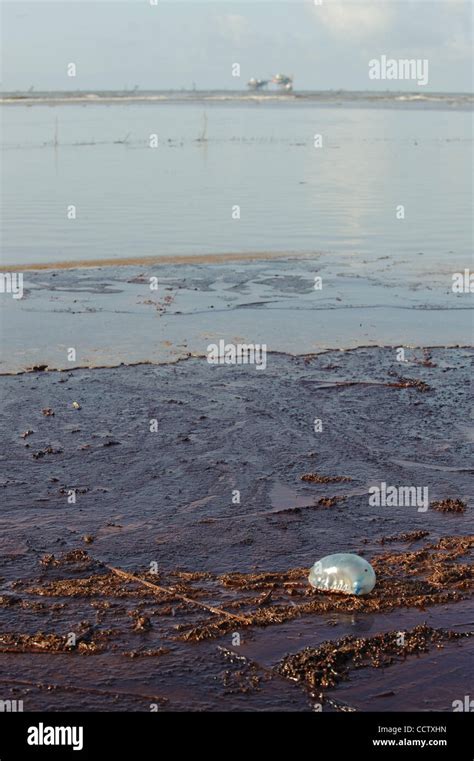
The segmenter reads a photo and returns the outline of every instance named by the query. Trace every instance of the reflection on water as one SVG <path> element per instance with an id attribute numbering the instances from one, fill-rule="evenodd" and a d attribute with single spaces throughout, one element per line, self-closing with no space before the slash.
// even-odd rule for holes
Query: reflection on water
<path id="1" fill-rule="evenodd" d="M 349 107 L 321 106 L 310 102 L 299 108 L 287 103 L 202 103 L 137 103 L 106 105 L 6 106 L 2 107 L 4 184 L 3 195 L 3 262 L 9 264 L 72 260 L 247 251 L 355 252 L 360 255 L 387 254 L 404 260 L 423 251 L 435 267 L 449 266 L 451 256 L 466 257 L 471 248 L 469 212 L 472 203 L 470 117 L 468 111 Z M 396 207 L 405 207 L 405 219 L 396 219 Z M 68 219 L 67 209 L 75 206 L 77 219 Z M 315 148 L 315 135 L 321 135 L 322 147 Z M 157 136 L 158 148 L 149 147 L 153 135 Z"/>

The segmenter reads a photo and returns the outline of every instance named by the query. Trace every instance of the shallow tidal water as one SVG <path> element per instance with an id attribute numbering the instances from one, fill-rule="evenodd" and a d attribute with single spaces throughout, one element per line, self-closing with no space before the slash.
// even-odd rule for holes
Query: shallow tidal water
<path id="1" fill-rule="evenodd" d="M 87 99 L 81 103 L 31 101 L 1 106 L 3 175 L 2 212 L 2 262 L 9 265 L 151 256 L 176 256 L 233 252 L 297 252 L 352 253 L 357 257 L 390 255 L 396 263 L 424 252 L 427 278 L 445 264 L 467 267 L 473 243 L 469 220 L 472 204 L 472 135 L 470 101 L 433 97 L 433 103 L 404 96 L 367 101 L 363 94 L 352 99 L 270 98 L 216 98 L 176 102 L 172 99 L 99 103 Z M 404 220 L 396 217 L 397 206 L 405 206 Z M 75 220 L 67 217 L 70 205 L 76 208 Z M 150 149 L 150 136 L 156 136 L 158 147 Z M 317 134 L 322 147 L 314 147 Z M 232 212 L 238 206 L 239 218 Z"/>
<path id="2" fill-rule="evenodd" d="M 220 341 L 264 344 L 268 351 L 297 355 L 362 346 L 393 346 L 394 356 L 397 347 L 406 347 L 406 361 L 423 346 L 472 345 L 473 313 L 469 293 L 454 294 L 449 264 L 424 281 L 425 260 L 421 254 L 415 262 L 404 261 L 397 267 L 392 257 L 382 256 L 358 260 L 351 256 L 309 255 L 303 258 L 194 264 L 189 263 L 38 271 L 24 272 L 24 298 L 16 299 L 5 293 L 0 301 L 2 348 L 0 373 L 19 372 L 39 364 L 61 369 L 89 366 L 111 366 L 136 362 L 164 363 L 192 356 L 206 356 L 209 345 Z M 157 278 L 158 290 L 150 290 L 150 279 Z M 321 277 L 322 288 L 315 291 L 315 277 Z"/>

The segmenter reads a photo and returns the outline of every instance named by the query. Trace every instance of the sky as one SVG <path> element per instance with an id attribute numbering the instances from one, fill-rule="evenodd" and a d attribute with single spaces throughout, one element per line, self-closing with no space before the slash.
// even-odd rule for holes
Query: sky
<path id="1" fill-rule="evenodd" d="M 250 0 L 246 2 L 183 0 L 29 0 L 1 0 L 2 44 L 0 83 L 1 90 L 50 90 L 151 89 L 216 89 L 243 90 L 251 77 L 266 79 L 279 72 L 293 75 L 295 90 L 395 90 L 472 92 L 472 0 L 328 0 Z M 425 87 L 411 81 L 369 79 L 368 62 L 383 55 L 396 59 L 428 59 L 430 77 Z M 75 63 L 76 76 L 67 76 L 69 63 Z"/>

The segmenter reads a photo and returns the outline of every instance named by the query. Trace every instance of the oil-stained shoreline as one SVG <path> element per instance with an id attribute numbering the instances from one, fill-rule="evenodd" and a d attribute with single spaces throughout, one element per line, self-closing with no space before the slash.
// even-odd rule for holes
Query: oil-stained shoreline
<path id="1" fill-rule="evenodd" d="M 277 260 L 298 259 L 308 258 L 310 254 L 302 252 L 281 252 L 260 251 L 256 252 L 228 252 L 217 254 L 209 254 L 140 256 L 107 259 L 101 258 L 87 260 L 66 260 L 58 262 L 45 262 L 22 264 L 2 264 L 2 271 L 9 272 L 24 272 L 68 270 L 110 267 L 141 266 L 160 266 L 168 264 L 179 265 L 218 264 L 229 262 Z"/>
<path id="2" fill-rule="evenodd" d="M 0 649 L 2 696 L 25 700 L 25 710 L 44 709 L 147 710 L 154 701 L 164 710 L 309 710 L 318 696 L 281 675 L 278 664 L 309 647 L 326 669 L 323 643 L 353 636 L 366 639 L 366 652 L 390 656 L 378 634 L 406 630 L 413 653 L 380 670 L 370 665 L 323 689 L 323 710 L 340 710 L 342 704 L 360 710 L 451 710 L 452 701 L 467 694 L 472 638 L 457 639 L 439 632 L 463 633 L 472 629 L 471 585 L 472 483 L 472 431 L 467 412 L 472 349 L 426 349 L 402 367 L 391 349 L 370 347 L 301 357 L 271 354 L 264 373 L 252 367 L 212 366 L 197 357 L 173 364 L 35 373 L 0 378 L 4 424 L 1 534 Z M 387 598 L 377 607 L 377 598 L 322 600 L 323 609 L 305 584 L 304 572 L 318 557 L 337 550 L 356 551 L 379 563 L 380 585 L 374 592 Z M 467 504 L 465 513 L 421 512 L 414 507 L 370 507 L 367 494 L 369 486 L 383 481 L 388 484 L 429 486 L 430 500 L 459 499 Z M 179 598 L 165 600 L 125 579 L 108 580 L 108 565 L 235 614 L 235 623 L 210 637 L 188 636 L 197 627 L 217 624 L 215 617 Z M 249 604 L 268 625 L 240 626 L 238 617 L 249 616 Z M 273 607 L 283 604 L 290 614 L 270 624 Z M 76 632 L 80 648 L 70 651 L 64 646 L 69 632 Z M 314 418 L 323 420 L 323 433 L 314 433 Z M 242 637 L 240 647 L 232 643 L 236 631 Z M 304 614 L 292 606 L 310 605 Z M 220 591 L 221 578 L 232 582 Z"/>
<path id="3" fill-rule="evenodd" d="M 209 343 L 227 342 L 265 344 L 268 351 L 307 356 L 332 349 L 346 350 L 366 346 L 406 347 L 406 360 L 421 355 L 421 347 L 472 345 L 472 306 L 468 293 L 456 294 L 451 290 L 453 263 L 439 265 L 434 271 L 421 253 L 411 260 L 398 264 L 392 256 L 379 256 L 362 260 L 358 257 L 321 254 L 263 257 L 227 254 L 211 262 L 209 258 L 190 257 L 146 264 L 112 264 L 96 268 L 71 261 L 72 268 L 35 269 L 28 265 L 28 271 L 15 273 L 23 278 L 23 297 L 18 299 L 5 292 L 0 299 L 0 322 L 2 326 L 1 374 L 23 371 L 33 367 L 68 370 L 78 367 L 108 367 L 141 363 L 162 364 L 193 356 L 205 356 Z M 315 276 L 321 278 L 321 290 L 315 290 Z M 68 349 L 72 347 L 77 352 L 72 358 Z"/>

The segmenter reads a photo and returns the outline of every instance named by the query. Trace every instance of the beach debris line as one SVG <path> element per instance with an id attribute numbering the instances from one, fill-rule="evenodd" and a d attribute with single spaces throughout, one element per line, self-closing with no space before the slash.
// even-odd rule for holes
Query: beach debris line
<path id="1" fill-rule="evenodd" d="M 336 611 L 368 613 L 377 613 L 406 608 L 417 608 L 425 610 L 427 606 L 458 602 L 471 596 L 473 572 L 472 566 L 465 564 L 452 564 L 461 557 L 470 554 L 474 541 L 472 536 L 447 536 L 418 550 L 384 554 L 373 557 L 371 563 L 377 575 L 377 584 L 372 594 L 365 596 L 313 589 L 306 583 L 309 569 L 295 568 L 280 572 L 252 573 L 229 573 L 217 578 L 221 584 L 238 592 L 271 592 L 271 604 L 262 605 L 258 598 L 247 603 L 246 615 L 252 626 L 264 627 L 283 623 L 302 616 L 328 614 Z M 203 639 L 219 637 L 231 630 L 229 620 L 207 620 L 196 623 L 177 625 L 183 640 L 199 641 Z"/>
<path id="2" fill-rule="evenodd" d="M 314 589 L 308 582 L 309 568 L 300 567 L 277 571 L 212 573 L 201 571 L 166 570 L 154 579 L 149 571 L 133 573 L 112 567 L 95 559 L 83 548 L 71 550 L 60 556 L 48 554 L 39 559 L 43 568 L 55 569 L 52 579 L 20 580 L 13 584 L 14 597 L 0 597 L 0 606 L 36 610 L 43 616 L 46 610 L 55 610 L 59 604 L 72 615 L 78 606 L 90 605 L 94 612 L 102 611 L 101 618 L 111 612 L 110 623 L 103 623 L 107 632 L 112 625 L 117 633 L 113 641 L 116 650 L 130 650 L 130 618 L 125 616 L 123 605 L 130 600 L 137 615 L 149 618 L 155 631 L 162 630 L 159 644 L 163 645 L 162 636 L 171 641 L 192 642 L 220 638 L 228 633 L 256 627 L 261 628 L 283 624 L 302 617 L 318 617 L 336 613 L 378 614 L 404 608 L 426 610 L 429 606 L 453 604 L 472 597 L 474 570 L 468 559 L 474 545 L 474 536 L 445 536 L 435 543 L 423 543 L 421 548 L 414 551 L 389 552 L 373 556 L 370 562 L 377 576 L 377 583 L 371 594 L 362 595 L 348 594 L 338 591 Z M 132 636 L 136 635 L 145 629 L 135 629 Z M 118 643 L 118 636 L 124 640 L 123 645 Z M 99 632 L 104 630 L 99 620 Z M 57 572 L 62 567 L 63 575 Z"/>
<path id="3" fill-rule="evenodd" d="M 335 496 L 331 497 L 322 497 L 317 501 L 316 506 L 324 508 L 330 508 L 334 506 L 339 502 L 342 502 L 346 500 L 346 497 L 342 496 Z"/>
<path id="4" fill-rule="evenodd" d="M 32 635 L 23 633 L 6 633 L 0 636 L 0 653 L 69 653 L 74 652 L 84 655 L 98 654 L 105 651 L 105 643 L 110 637 L 110 631 L 96 631 L 92 637 L 92 629 L 86 625 L 74 641 L 73 645 L 67 634 L 62 634 L 38 632 Z"/>
<path id="5" fill-rule="evenodd" d="M 237 653 L 225 647 L 218 645 L 217 649 L 222 655 L 227 660 L 232 664 L 241 666 L 240 670 L 234 672 L 233 676 L 239 680 L 237 689 L 231 691 L 245 693 L 255 690 L 260 690 L 260 684 L 264 681 L 274 680 L 276 678 L 282 681 L 287 681 L 288 677 L 282 674 L 274 667 L 266 666 L 247 657 Z M 347 703 L 324 694 L 322 692 L 317 696 L 320 704 L 326 704 L 335 710 L 345 712 L 354 712 L 358 710 Z M 230 683 L 229 672 L 224 672 L 223 679 L 224 687 Z M 258 679 L 253 678 L 258 675 Z"/>
<path id="6" fill-rule="evenodd" d="M 220 608 L 215 607 L 201 601 L 196 600 L 182 594 L 173 589 L 167 588 L 140 578 L 135 575 L 109 565 L 100 563 L 113 573 L 122 578 L 139 583 L 157 592 L 164 593 L 178 598 L 191 605 L 201 607 L 215 614 L 226 617 L 247 625 L 248 623 L 247 619 L 243 616 L 231 613 Z"/>
<path id="7" fill-rule="evenodd" d="M 431 509 L 441 512 L 446 513 L 463 513 L 466 511 L 467 507 L 466 503 L 459 499 L 451 499 L 450 498 L 440 501 L 435 501 L 430 504 Z"/>
<path id="8" fill-rule="evenodd" d="M 408 631 L 403 632 L 403 639 L 398 631 L 392 631 L 365 638 L 347 636 L 335 641 L 326 641 L 316 648 L 306 648 L 295 654 L 286 656 L 276 668 L 280 674 L 294 681 L 301 682 L 311 689 L 318 688 L 332 688 L 342 681 L 348 679 L 351 671 L 369 667 L 386 667 L 403 660 L 408 656 L 428 652 L 431 646 L 441 648 L 445 642 L 463 639 L 472 636 L 474 632 L 457 632 L 429 627 L 425 624 L 421 624 Z"/>
<path id="9" fill-rule="evenodd" d="M 344 476 L 325 476 L 315 473 L 302 474 L 301 479 L 302 481 L 323 484 L 343 482 L 348 482 L 352 480 L 350 477 Z"/>
<path id="10" fill-rule="evenodd" d="M 43 458 L 47 454 L 61 454 L 63 450 L 59 448 L 54 448 L 51 446 L 49 446 L 44 449 L 33 453 L 32 454 L 33 459 L 37 460 Z"/>
<path id="11" fill-rule="evenodd" d="M 370 593 L 376 584 L 376 575 L 370 563 L 358 555 L 350 553 L 336 553 L 324 557 L 313 565 L 310 571 L 308 579 L 311 586 L 316 589 L 333 592 L 337 591 L 359 596 Z"/>
<path id="12" fill-rule="evenodd" d="M 419 379 L 405 378 L 407 377 L 397 376 L 397 382 L 386 384 L 390 387 L 397 388 L 412 388 L 416 389 L 419 393 L 425 393 L 431 391 L 431 387 L 425 382 Z M 396 373 L 389 372 L 389 375 L 396 375 Z"/>
<path id="13" fill-rule="evenodd" d="M 218 646 L 219 653 L 231 664 L 232 668 L 225 671 L 222 675 L 222 683 L 225 690 L 225 694 L 246 694 L 256 691 L 261 691 L 261 682 L 272 678 L 276 675 L 272 670 L 261 666 L 261 665 L 224 647 Z"/>
<path id="14" fill-rule="evenodd" d="M 287 514 L 291 514 L 293 515 L 300 514 L 303 510 L 320 509 L 326 509 L 331 508 L 342 502 L 346 501 L 346 496 L 323 496 L 312 504 L 284 508 L 273 510 L 263 513 L 264 515 L 275 516 Z"/>

